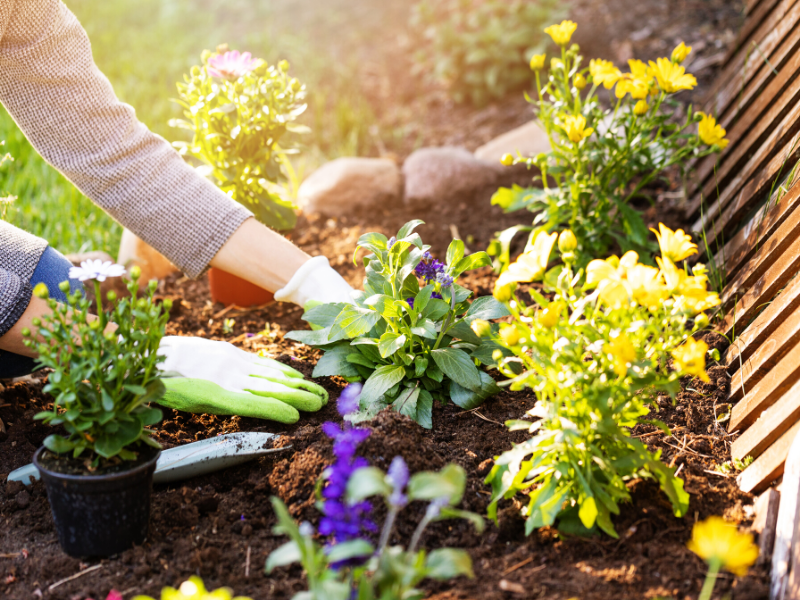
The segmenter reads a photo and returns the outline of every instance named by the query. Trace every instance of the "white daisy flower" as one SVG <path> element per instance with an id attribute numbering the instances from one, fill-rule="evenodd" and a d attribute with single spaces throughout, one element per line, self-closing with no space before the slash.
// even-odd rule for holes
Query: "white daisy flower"
<path id="1" fill-rule="evenodd" d="M 115 264 L 110 261 L 103 261 L 99 259 L 93 260 L 82 261 L 80 267 L 73 266 L 70 270 L 68 275 L 70 279 L 77 279 L 82 282 L 89 280 L 105 281 L 109 277 L 120 277 L 126 273 L 126 269 L 122 265 Z"/>

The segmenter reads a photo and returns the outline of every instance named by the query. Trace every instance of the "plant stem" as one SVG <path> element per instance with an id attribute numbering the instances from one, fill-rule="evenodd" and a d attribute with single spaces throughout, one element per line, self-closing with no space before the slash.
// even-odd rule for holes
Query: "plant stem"
<path id="1" fill-rule="evenodd" d="M 720 568 L 718 561 L 715 561 L 709 564 L 709 569 L 700 594 L 697 600 L 711 600 L 712 595 Z"/>
<path id="2" fill-rule="evenodd" d="M 399 511 L 399 508 L 392 506 L 388 512 L 380 538 L 377 554 L 379 558 L 388 543 L 391 532 L 393 528 L 394 522 Z"/>
<path id="3" fill-rule="evenodd" d="M 414 532 L 410 541 L 409 546 L 408 552 L 412 554 L 415 550 L 427 525 L 429 524 L 430 520 L 426 514 L 420 522 Z"/>

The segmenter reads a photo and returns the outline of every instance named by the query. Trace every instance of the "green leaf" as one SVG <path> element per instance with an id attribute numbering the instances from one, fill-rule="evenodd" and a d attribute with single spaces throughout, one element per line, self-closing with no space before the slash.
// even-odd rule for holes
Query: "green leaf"
<path id="1" fill-rule="evenodd" d="M 392 405 L 392 408 L 396 411 L 414 420 L 417 418 L 417 403 L 421 390 L 418 385 L 411 388 L 404 388 Z"/>
<path id="2" fill-rule="evenodd" d="M 446 334 L 477 346 L 478 346 L 482 343 L 482 339 L 472 330 L 469 323 L 466 319 L 462 319 L 448 329 Z"/>
<path id="3" fill-rule="evenodd" d="M 528 518 L 526 524 L 526 536 L 534 529 L 552 525 L 560 512 L 567 492 L 567 490 L 557 491 L 557 481 L 554 477 L 550 477 L 546 483 L 530 494 L 529 499 Z"/>
<path id="4" fill-rule="evenodd" d="M 417 355 L 414 359 L 415 377 L 421 377 L 425 372 L 428 366 L 428 359 L 421 355 Z M 47 414 L 52 414 L 50 413 L 44 413 Z"/>
<path id="5" fill-rule="evenodd" d="M 418 291 L 414 299 L 414 309 L 419 315 L 423 312 L 428 304 L 435 289 L 435 285 L 427 285 Z"/>
<path id="6" fill-rule="evenodd" d="M 359 375 L 357 369 L 346 359 L 351 352 L 350 344 L 346 343 L 342 343 L 334 346 L 325 352 L 319 360 L 314 368 L 312 375 L 313 378 L 328 376 L 355 377 Z"/>
<path id="7" fill-rule="evenodd" d="M 403 366 L 385 365 L 376 369 L 366 381 L 362 390 L 361 399 L 362 406 L 367 406 L 375 401 L 392 387 L 404 379 L 405 375 L 405 369 Z"/>
<path id="8" fill-rule="evenodd" d="M 480 373 L 473 361 L 467 353 L 462 350 L 453 348 L 441 348 L 431 352 L 431 355 L 439 368 L 453 381 L 466 388 L 476 392 L 481 392 L 482 385 Z"/>
<path id="9" fill-rule="evenodd" d="M 142 425 L 146 427 L 153 425 L 161 421 L 163 417 L 163 413 L 160 409 L 153 407 L 142 407 L 137 411 L 137 415 L 141 421 Z"/>
<path id="10" fill-rule="evenodd" d="M 341 543 L 339 543 L 329 548 L 326 553 L 329 563 L 333 563 L 359 557 L 364 557 L 371 556 L 374 552 L 374 548 L 371 543 L 363 539 L 357 538 Z"/>
<path id="11" fill-rule="evenodd" d="M 346 338 L 353 338 L 361 336 L 369 332 L 381 318 L 381 314 L 375 310 L 365 309 L 352 305 L 348 305 L 342 311 L 336 319 L 330 331 L 330 341 L 336 341 Z"/>
<path id="12" fill-rule="evenodd" d="M 43 445 L 49 450 L 57 454 L 67 453 L 75 448 L 75 443 L 61 436 L 52 434 L 44 439 Z"/>
<path id="13" fill-rule="evenodd" d="M 509 188 L 502 187 L 491 197 L 491 204 L 499 206 L 507 213 L 512 212 L 526 208 L 537 200 L 544 197 L 544 191 L 537 188 L 523 188 L 516 184 Z"/>
<path id="14" fill-rule="evenodd" d="M 430 319 L 435 322 L 439 321 L 450 311 L 450 305 L 442 299 L 431 299 L 421 313 L 421 317 Z"/>
<path id="15" fill-rule="evenodd" d="M 305 321 L 323 328 L 327 328 L 331 327 L 342 310 L 345 306 L 345 303 L 329 303 L 317 305 L 305 311 L 301 318 Z"/>
<path id="16" fill-rule="evenodd" d="M 390 296 L 383 294 L 377 294 L 365 299 L 364 304 L 373 308 L 386 318 L 398 317 L 401 316 L 401 310 L 396 300 L 395 300 Z"/>
<path id="17" fill-rule="evenodd" d="M 485 528 L 485 520 L 479 515 L 472 512 L 454 508 L 449 506 L 446 506 L 441 509 L 440 514 L 435 520 L 436 521 L 451 519 L 463 519 L 469 521 L 475 528 L 478 533 L 482 533 Z"/>
<path id="18" fill-rule="evenodd" d="M 482 267 L 491 265 L 492 262 L 490 256 L 485 252 L 481 251 L 470 255 L 463 258 L 453 267 L 452 272 L 453 277 L 459 277 L 462 273 Z"/>
<path id="19" fill-rule="evenodd" d="M 110 458 L 117 455 L 121 451 L 124 446 L 121 438 L 113 434 L 105 435 L 96 440 L 94 444 L 94 451 L 105 458 Z"/>
<path id="20" fill-rule="evenodd" d="M 353 472 L 348 481 L 347 486 L 347 499 L 352 502 L 357 502 L 374 495 L 386 496 L 392 492 L 391 486 L 387 483 L 385 474 L 378 467 L 362 467 Z"/>
<path id="21" fill-rule="evenodd" d="M 301 561 L 302 557 L 301 551 L 296 542 L 291 541 L 282 545 L 272 552 L 270 554 L 266 562 L 266 571 L 269 575 L 276 567 L 281 567 Z"/>
<path id="22" fill-rule="evenodd" d="M 426 390 L 422 388 L 417 403 L 417 414 L 415 419 L 418 424 L 427 429 L 432 429 L 432 421 L 433 399 L 432 395 Z"/>
<path id="23" fill-rule="evenodd" d="M 322 346 L 331 343 L 330 334 L 331 330 L 330 326 L 325 328 L 317 330 L 296 330 L 288 333 L 283 337 L 311 346 Z"/>
<path id="24" fill-rule="evenodd" d="M 459 239 L 453 239 L 448 247 L 446 255 L 446 266 L 453 268 L 464 256 L 464 242 Z"/>
<path id="25" fill-rule="evenodd" d="M 424 224 L 424 221 L 420 220 L 412 220 L 403 225 L 397 234 L 396 238 L 399 240 L 405 238 L 412 233 L 415 228 L 420 225 Z"/>
<path id="26" fill-rule="evenodd" d="M 372 370 L 374 370 L 376 367 L 375 363 L 361 353 L 359 352 L 352 352 L 345 357 L 345 359 L 349 364 L 354 365 L 360 365 Z"/>
<path id="27" fill-rule="evenodd" d="M 428 339 L 437 339 L 438 335 L 435 324 L 431 320 L 426 318 L 420 321 L 417 326 L 411 328 L 411 332 L 415 335 Z"/>
<path id="28" fill-rule="evenodd" d="M 143 387 L 139 385 L 127 384 L 123 384 L 123 389 L 124 389 L 133 394 L 138 396 L 146 394 L 147 390 Z M 109 410 L 111 409 L 106 409 Z"/>
<path id="29" fill-rule="evenodd" d="M 354 255 L 354 263 L 356 262 L 355 257 L 359 248 L 364 248 L 377 255 L 386 250 L 388 239 L 384 234 L 372 232 L 363 235 L 359 238 Z"/>
<path id="30" fill-rule="evenodd" d="M 390 332 L 382 334 L 378 344 L 378 349 L 382 358 L 388 358 L 404 346 L 406 339 L 406 335 Z"/>
<path id="31" fill-rule="evenodd" d="M 510 315 L 510 313 L 504 305 L 491 296 L 483 296 L 473 301 L 468 310 L 465 317 L 470 323 L 476 319 L 482 319 L 488 321 L 502 318 Z"/>
<path id="32" fill-rule="evenodd" d="M 472 578 L 474 577 L 471 559 L 468 553 L 464 550 L 449 548 L 438 548 L 430 552 L 426 559 L 425 565 L 427 577 L 437 580 L 448 580 L 463 575 Z"/>
<path id="33" fill-rule="evenodd" d="M 454 463 L 450 463 L 438 472 L 426 471 L 418 472 L 410 478 L 408 486 L 408 495 L 410 500 L 432 500 L 447 497 L 450 505 L 456 505 L 461 501 L 466 483 L 466 474 L 463 468 Z"/>
<path id="34" fill-rule="evenodd" d="M 594 525 L 598 515 L 598 510 L 596 502 L 592 496 L 586 498 L 581 502 L 579 510 L 579 517 L 583 525 L 588 529 L 592 528 Z"/>
<path id="35" fill-rule="evenodd" d="M 499 387 L 491 376 L 479 370 L 481 382 L 481 389 L 477 393 L 464 388 L 454 381 L 451 381 L 449 390 L 451 399 L 456 405 L 465 410 L 470 410 L 479 406 L 487 399 L 501 391 Z"/>

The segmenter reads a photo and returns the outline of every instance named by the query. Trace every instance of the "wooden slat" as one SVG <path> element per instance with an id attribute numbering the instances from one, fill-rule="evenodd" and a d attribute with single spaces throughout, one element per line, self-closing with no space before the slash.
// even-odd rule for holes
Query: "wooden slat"
<path id="1" fill-rule="evenodd" d="M 761 5 L 765 0 L 747 0 L 745 8 L 745 14 L 749 15 L 752 14 L 753 10 Z"/>
<path id="2" fill-rule="evenodd" d="M 793 540 L 797 524 L 798 506 L 798 500 L 800 496 L 800 435 L 792 444 L 786 461 L 783 479 L 779 487 L 781 496 L 776 527 L 776 538 L 774 546 L 770 578 L 770 597 L 774 600 L 782 600 L 786 598 L 784 591 L 789 578 L 789 568 L 792 562 L 800 553 L 800 548 L 792 552 Z M 792 596 L 792 600 L 798 596 Z"/>
<path id="3" fill-rule="evenodd" d="M 800 431 L 800 421 L 786 432 L 760 456 L 737 477 L 737 483 L 744 492 L 756 494 L 765 490 L 772 482 L 783 474 L 787 455 L 794 439 Z"/>
<path id="4" fill-rule="evenodd" d="M 791 138 L 777 151 L 772 150 L 783 136 L 781 126 L 776 126 L 776 131 L 756 152 L 746 170 L 750 172 L 756 171 L 756 175 L 747 181 L 743 175 L 735 179 L 722 194 L 719 201 L 713 204 L 692 227 L 692 231 L 699 232 L 705 230 L 705 236 L 711 246 L 720 234 L 729 234 L 738 222 L 753 209 L 778 176 L 789 172 L 800 153 L 796 138 Z M 754 168 L 771 157 L 765 167 Z M 800 102 L 797 107 L 797 112 L 800 112 Z"/>
<path id="5" fill-rule="evenodd" d="M 752 526 L 752 530 L 758 533 L 759 555 L 757 564 L 768 564 L 770 561 L 776 537 L 776 530 L 780 500 L 780 493 L 774 489 L 768 489 L 757 499 L 754 505 L 755 511 L 755 518 Z"/>
<path id="6" fill-rule="evenodd" d="M 732 279 L 725 264 L 726 270 L 729 281 L 720 295 L 723 307 L 727 308 L 747 290 L 751 289 L 757 279 L 763 276 L 767 269 L 780 259 L 791 244 L 797 237 L 797 233 L 800 229 L 800 211 L 793 211 L 770 237 L 762 241 L 758 249 Z"/>
<path id="7" fill-rule="evenodd" d="M 753 111 L 760 107 L 769 107 L 756 123 L 746 119 L 740 122 L 730 138 L 734 142 L 727 147 L 734 149 L 714 173 L 712 165 L 709 171 L 711 176 L 702 189 L 702 196 L 697 196 L 692 204 L 694 212 L 700 208 L 700 198 L 714 198 L 717 190 L 722 190 L 717 203 L 722 207 L 727 205 L 741 186 L 772 157 L 774 150 L 797 133 L 800 129 L 800 78 L 793 76 L 791 85 L 776 99 L 764 95 L 758 99 Z M 800 56 L 796 56 L 793 61 L 800 71 Z M 777 86 L 783 82 L 782 76 L 772 82 Z"/>
<path id="8" fill-rule="evenodd" d="M 731 412 L 730 431 L 744 429 L 754 424 L 763 412 L 778 402 L 781 398 L 800 378 L 800 373 L 796 353 L 800 348 L 800 344 L 795 344 L 780 358 L 766 357 L 774 360 L 772 368 L 746 370 L 737 372 L 732 380 L 730 401 L 737 402 Z M 741 375 L 752 375 L 752 380 L 745 377 Z M 743 397 L 743 389 L 746 393 Z"/>
<path id="9" fill-rule="evenodd" d="M 755 458 L 759 456 L 782 435 L 796 423 L 800 417 L 800 382 L 796 382 L 770 407 L 762 412 L 755 422 L 748 428 L 732 443 L 731 450 L 732 457 L 741 460 L 748 456 Z"/>
<path id="10" fill-rule="evenodd" d="M 694 180 L 698 188 L 702 189 L 705 197 L 712 197 L 714 190 L 723 188 L 746 162 L 753 149 L 762 143 L 771 131 L 773 123 L 783 118 L 800 97 L 800 82 L 796 76 L 800 69 L 800 53 L 795 52 L 779 72 L 759 95 L 732 128 L 728 125 L 728 138 L 735 141 L 728 146 L 721 156 L 711 155 L 702 160 L 695 171 Z M 796 46 L 800 41 L 800 28 L 794 28 L 800 20 L 800 3 L 791 10 L 792 31 Z M 771 73 L 772 69 L 764 64 Z M 688 192 L 694 194 L 696 190 Z"/>
<path id="11" fill-rule="evenodd" d="M 786 287 L 744 331 L 736 337 L 726 353 L 725 362 L 730 372 L 740 368 L 744 373 L 761 368 L 769 356 L 781 356 L 800 339 L 800 278 L 795 278 Z M 731 326 L 724 333 L 729 336 L 736 331 Z M 741 378 L 737 376 L 737 387 L 741 387 Z"/>
<path id="12" fill-rule="evenodd" d="M 736 299 L 734 306 L 724 318 L 720 328 L 729 331 L 733 329 L 737 323 L 742 331 L 763 307 L 775 297 L 800 269 L 800 236 L 794 236 L 792 243 L 775 263 L 765 270 L 759 278 L 752 282 L 751 287 L 745 290 L 739 290 L 744 293 Z"/>
<path id="13" fill-rule="evenodd" d="M 758 211 L 743 228 L 736 233 L 714 257 L 715 264 L 724 269 L 728 279 L 736 277 L 740 269 L 759 249 L 765 240 L 772 236 L 776 231 L 800 204 L 800 185 L 794 185 L 795 182 L 788 182 L 784 185 L 791 187 L 781 196 L 777 191 L 766 205 Z M 800 175 L 800 169 L 796 172 L 795 179 Z"/>

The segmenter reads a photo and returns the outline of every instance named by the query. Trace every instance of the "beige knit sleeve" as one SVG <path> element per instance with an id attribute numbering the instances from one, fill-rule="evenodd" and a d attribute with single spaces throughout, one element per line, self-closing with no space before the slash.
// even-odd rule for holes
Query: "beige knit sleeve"
<path id="1" fill-rule="evenodd" d="M 164 139 L 152 133 L 137 120 L 133 109 L 117 99 L 109 82 L 94 64 L 88 37 L 75 17 L 60 0 L 0 0 L 0 100 L 38 152 L 89 197 L 116 219 L 165 255 L 191 277 L 200 275 L 223 244 L 251 213 L 224 194 L 185 163 Z"/>

